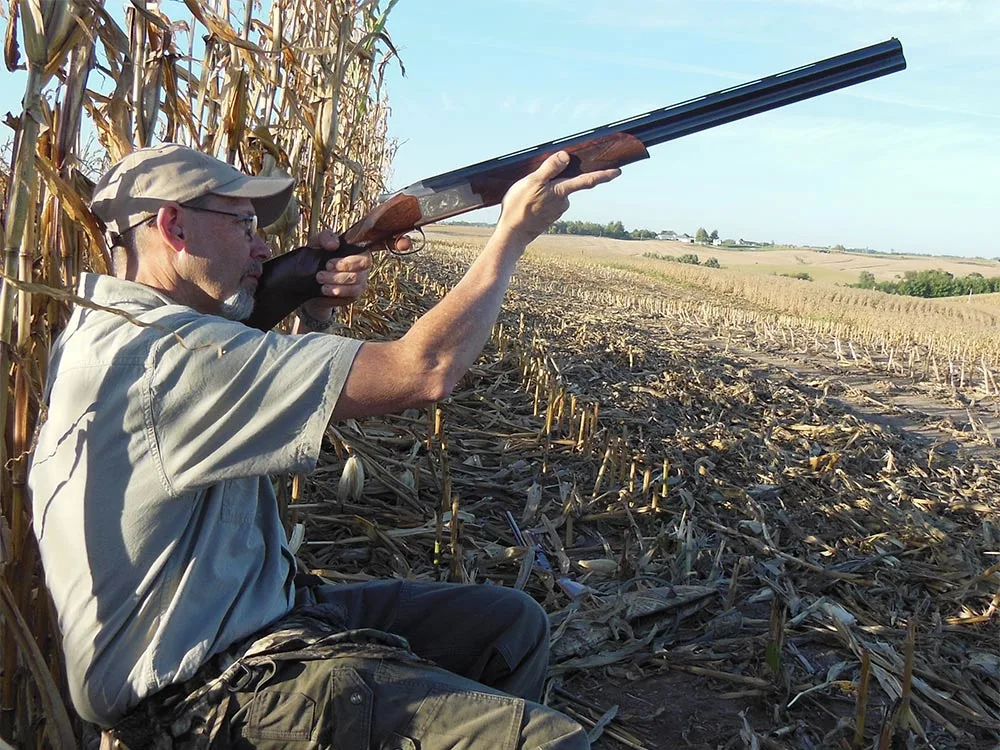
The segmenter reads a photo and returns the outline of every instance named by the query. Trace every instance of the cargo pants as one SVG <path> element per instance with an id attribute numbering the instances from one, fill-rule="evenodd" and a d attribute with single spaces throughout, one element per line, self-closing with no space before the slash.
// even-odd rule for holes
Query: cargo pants
<path id="1" fill-rule="evenodd" d="M 539 605 L 519 591 L 492 586 L 433 584 L 394 580 L 348 585 L 299 587 L 296 611 L 279 623 L 279 632 L 258 641 L 218 679 L 169 713 L 172 739 L 161 746 L 171 749 L 213 747 L 309 750 L 459 750 L 573 750 L 589 748 L 587 736 L 576 722 L 539 703 L 548 660 L 548 619 Z M 310 612 L 340 626 L 317 637 L 309 631 Z"/>

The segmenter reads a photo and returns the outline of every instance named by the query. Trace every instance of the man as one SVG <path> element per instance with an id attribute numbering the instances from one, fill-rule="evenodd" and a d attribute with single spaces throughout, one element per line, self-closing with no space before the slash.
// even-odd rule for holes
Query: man
<path id="1" fill-rule="evenodd" d="M 101 177 L 91 205 L 114 239 L 114 277 L 83 274 L 78 294 L 97 306 L 78 306 L 52 351 L 47 390 L 48 418 L 40 433 L 30 474 L 35 524 L 48 584 L 59 615 L 72 699 L 82 718 L 113 730 L 119 741 L 132 747 L 373 747 L 566 748 L 587 747 L 586 737 L 572 721 L 538 704 L 547 663 L 547 619 L 526 595 L 502 587 L 438 585 L 394 580 L 338 587 L 296 577 L 268 475 L 313 469 L 326 423 L 427 405 L 446 397 L 485 345 L 520 254 L 568 207 L 567 195 L 614 178 L 616 170 L 559 180 L 569 158 L 561 152 L 508 191 L 496 230 L 461 282 L 398 341 L 365 343 L 315 332 L 299 336 L 254 330 L 238 322 L 249 314 L 262 263 L 271 253 L 254 230 L 277 219 L 291 197 L 292 180 L 249 177 L 221 162 L 173 143 L 131 154 Z M 370 255 L 333 260 L 316 276 L 325 296 L 310 301 L 298 314 L 314 331 L 328 326 L 333 306 L 355 300 L 365 288 Z M 338 239 L 329 231 L 313 239 L 314 245 L 334 251 Z"/>

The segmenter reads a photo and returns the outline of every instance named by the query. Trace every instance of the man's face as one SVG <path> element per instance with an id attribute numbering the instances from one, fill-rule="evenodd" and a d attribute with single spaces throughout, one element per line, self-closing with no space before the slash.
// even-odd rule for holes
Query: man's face
<path id="1" fill-rule="evenodd" d="M 209 307 L 217 306 L 217 313 L 233 319 L 244 319 L 252 310 L 254 292 L 262 270 L 262 263 L 270 257 L 270 249 L 252 230 L 252 222 L 247 218 L 255 212 L 249 199 L 237 199 L 211 195 L 199 201 L 198 207 L 212 211 L 182 207 L 187 256 L 185 276 L 209 298 L 206 302 Z M 213 211 L 225 212 L 232 215 L 219 214 Z"/>

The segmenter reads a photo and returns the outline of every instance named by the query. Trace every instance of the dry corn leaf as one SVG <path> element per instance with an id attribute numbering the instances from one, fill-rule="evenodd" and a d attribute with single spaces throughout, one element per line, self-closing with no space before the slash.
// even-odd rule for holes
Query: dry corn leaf
<path id="1" fill-rule="evenodd" d="M 66 748 L 77 746 L 70 720 L 56 685 L 53 680 L 45 660 L 27 623 L 18 609 L 14 598 L 5 581 L 0 580 L 0 617 L 4 622 L 39 689 L 46 720 L 45 733 L 53 747 Z"/>
<path id="2" fill-rule="evenodd" d="M 17 39 L 17 33 L 19 14 L 19 3 L 15 1 L 9 4 L 9 13 L 7 29 L 5 33 L 4 54 L 5 64 L 9 72 L 14 72 L 18 67 L 20 63 L 20 52 Z"/>
<path id="3" fill-rule="evenodd" d="M 197 0 L 184 0 L 185 4 L 195 18 L 213 34 L 217 36 L 225 43 L 263 58 L 267 53 L 257 45 L 243 39 L 235 32 L 231 26 L 220 18 L 203 4 Z M 247 56 L 244 56 L 244 61 L 247 61 Z"/>
<path id="4" fill-rule="evenodd" d="M 105 268 L 110 268 L 110 263 L 107 254 L 107 242 L 103 230 L 78 191 L 68 182 L 61 177 L 47 160 L 43 158 L 37 158 L 36 163 L 39 173 L 52 193 L 60 198 L 60 206 L 70 220 L 86 232 L 92 247 L 99 248 L 104 254 Z"/>
<path id="5" fill-rule="evenodd" d="M 601 575 L 610 575 L 616 572 L 618 568 L 618 564 L 616 561 L 607 559 L 595 559 L 587 560 L 585 559 L 577 561 L 577 565 L 585 571 L 594 572 Z"/>

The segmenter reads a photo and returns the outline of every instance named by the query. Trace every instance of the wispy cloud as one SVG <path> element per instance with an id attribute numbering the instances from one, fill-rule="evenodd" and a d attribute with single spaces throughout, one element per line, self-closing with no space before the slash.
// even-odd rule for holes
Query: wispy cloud
<path id="1" fill-rule="evenodd" d="M 448 91 L 440 91 L 441 107 L 442 111 L 452 113 L 458 111 L 459 107 L 456 105 L 452 96 Z"/>
<path id="2" fill-rule="evenodd" d="M 969 183 L 990 183 L 1000 177 L 1000 136 L 992 130 L 954 124 L 866 122 L 840 117 L 797 115 L 793 117 L 767 117 L 743 122 L 739 128 L 720 128 L 716 133 L 721 142 L 734 142 L 775 154 L 778 158 L 806 164 L 814 160 L 826 162 L 832 154 L 842 154 L 852 162 L 870 167 L 890 166 L 894 174 L 921 173 L 923 182 L 948 175 L 959 175 Z"/>
<path id="3" fill-rule="evenodd" d="M 491 49 L 519 54 L 526 58 L 542 56 L 557 59 L 563 62 L 588 62 L 605 63 L 617 67 L 634 68 L 701 75 L 734 81 L 743 81 L 753 77 L 730 70 L 650 56 L 635 55 L 633 50 L 627 55 L 617 52 L 601 52 L 578 47 L 549 45 L 543 47 L 490 37 L 479 37 L 466 34 L 459 36 L 441 34 L 428 36 L 425 41 L 429 43 L 441 43 L 478 49 Z"/>

